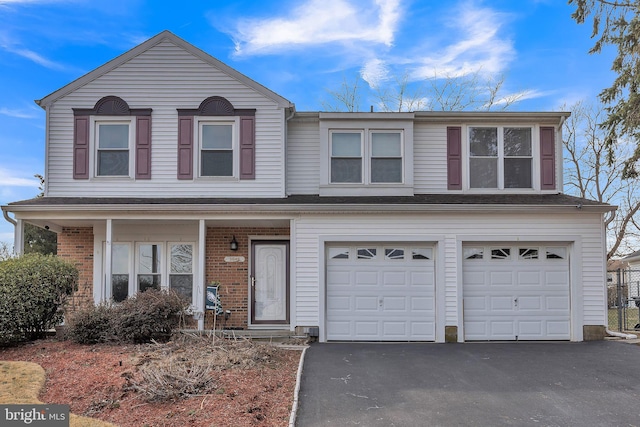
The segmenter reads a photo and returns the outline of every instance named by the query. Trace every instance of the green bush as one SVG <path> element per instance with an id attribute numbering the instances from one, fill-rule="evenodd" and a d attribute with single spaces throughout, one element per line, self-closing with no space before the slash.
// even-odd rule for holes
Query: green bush
<path id="1" fill-rule="evenodd" d="M 114 325 L 114 319 L 115 311 L 113 306 L 108 303 L 104 303 L 83 310 L 75 314 L 69 323 L 65 338 L 81 344 L 88 344 L 103 343 L 109 341 L 115 340 Z"/>
<path id="2" fill-rule="evenodd" d="M 167 340 L 173 331 L 180 326 L 180 323 L 189 304 L 174 291 L 165 291 L 149 289 L 144 292 L 140 292 L 114 307 L 117 313 L 114 317 L 114 330 L 119 341 L 138 343 L 149 342 L 153 340 Z"/>
<path id="3" fill-rule="evenodd" d="M 69 295 L 77 289 L 78 277 L 78 272 L 75 266 L 55 256 L 32 253 L 0 262 L 0 346 L 43 337 L 46 331 L 61 323 L 63 319 L 62 309 Z"/>

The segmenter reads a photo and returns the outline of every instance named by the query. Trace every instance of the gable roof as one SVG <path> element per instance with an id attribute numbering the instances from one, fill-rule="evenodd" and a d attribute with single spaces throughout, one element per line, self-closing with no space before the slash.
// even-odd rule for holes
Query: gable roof
<path id="1" fill-rule="evenodd" d="M 165 30 L 155 36 L 68 84 L 43 98 L 34 102 L 44 108 L 52 103 L 120 66 L 164 41 L 168 41 L 181 48 L 233 78 L 258 92 L 277 103 L 280 107 L 287 108 L 294 108 L 294 104 L 257 82 L 225 64 L 207 53 L 189 43 L 167 30 Z"/>

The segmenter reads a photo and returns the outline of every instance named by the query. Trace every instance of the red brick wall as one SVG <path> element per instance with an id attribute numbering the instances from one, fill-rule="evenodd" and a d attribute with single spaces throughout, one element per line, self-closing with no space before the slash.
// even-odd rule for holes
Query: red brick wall
<path id="1" fill-rule="evenodd" d="M 208 227 L 206 235 L 206 263 L 205 272 L 207 285 L 214 281 L 220 282 L 219 292 L 223 308 L 232 312 L 231 316 L 226 323 L 226 327 L 239 327 L 246 328 L 248 323 L 248 307 L 249 303 L 248 286 L 249 262 L 249 251 L 248 236 L 278 236 L 289 237 L 289 228 L 268 228 L 234 227 L 218 228 Z M 228 256 L 244 256 L 244 262 L 234 262 L 228 263 L 223 260 Z M 205 323 L 205 329 L 212 329 L 213 317 L 208 310 Z M 234 235 L 239 247 L 237 251 L 230 251 L 229 245 Z M 218 316 L 216 327 L 224 323 L 223 316 Z"/>
<path id="2" fill-rule="evenodd" d="M 73 228 L 63 228 L 62 232 L 58 234 L 57 241 L 57 255 L 62 258 L 75 264 L 79 272 L 79 278 L 78 289 L 73 295 L 67 307 L 67 314 L 71 315 L 76 311 L 89 306 L 93 305 L 93 268 L 94 264 L 93 255 L 94 239 L 92 227 L 75 227 Z"/>

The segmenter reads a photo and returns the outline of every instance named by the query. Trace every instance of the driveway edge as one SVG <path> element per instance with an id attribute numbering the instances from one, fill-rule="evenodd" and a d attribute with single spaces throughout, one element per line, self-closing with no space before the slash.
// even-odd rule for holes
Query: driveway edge
<path id="1" fill-rule="evenodd" d="M 305 355 L 308 348 L 308 346 L 304 348 L 300 357 L 296 380 L 296 384 L 294 392 L 294 396 L 291 413 L 289 423 L 289 427 L 295 427 L 295 423 L 297 415 L 298 404 L 299 400 L 299 393 L 300 389 L 302 372 L 303 368 Z"/>

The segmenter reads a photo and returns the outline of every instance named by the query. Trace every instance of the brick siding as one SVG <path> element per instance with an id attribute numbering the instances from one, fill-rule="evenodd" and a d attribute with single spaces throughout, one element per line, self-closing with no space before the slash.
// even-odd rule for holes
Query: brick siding
<path id="1" fill-rule="evenodd" d="M 93 296 L 93 272 L 94 262 L 93 255 L 94 239 L 92 227 L 72 227 L 62 229 L 57 238 L 57 253 L 58 257 L 71 262 L 75 265 L 79 272 L 79 277 L 78 290 L 73 294 L 67 307 L 65 314 L 67 317 L 72 316 L 74 312 L 93 305 L 94 301 Z"/>
<path id="2" fill-rule="evenodd" d="M 226 327 L 246 328 L 248 324 L 249 297 L 248 293 L 249 257 L 250 248 L 248 242 L 248 236 L 281 236 L 285 238 L 289 236 L 289 228 L 270 228 L 230 227 L 220 228 L 208 227 L 206 235 L 206 259 L 205 273 L 207 285 L 214 281 L 220 282 L 219 292 L 223 310 L 231 310 L 231 315 L 225 324 L 223 316 L 218 316 L 216 328 L 224 324 Z M 213 315 L 208 310 L 205 320 L 205 329 L 211 329 L 213 325 Z M 244 257 L 244 262 L 225 262 L 224 258 L 230 256 Z M 238 251 L 231 251 L 229 245 L 234 235 L 238 243 Z"/>

